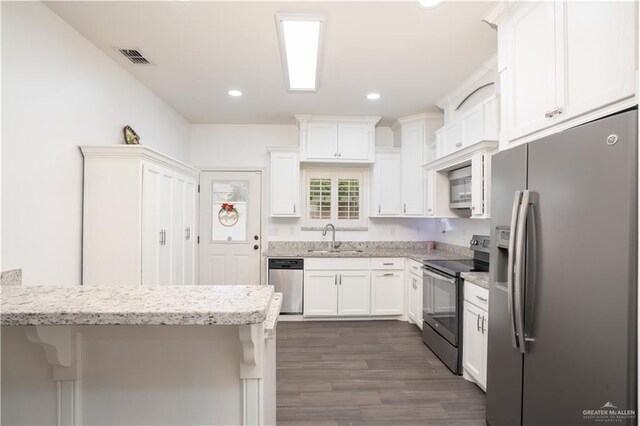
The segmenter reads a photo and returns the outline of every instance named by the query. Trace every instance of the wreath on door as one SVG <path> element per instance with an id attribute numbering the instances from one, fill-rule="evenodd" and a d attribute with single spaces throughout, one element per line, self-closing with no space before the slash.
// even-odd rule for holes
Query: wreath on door
<path id="1" fill-rule="evenodd" d="M 223 226 L 227 227 L 231 227 L 237 224 L 239 217 L 239 213 L 233 204 L 223 203 L 219 211 L 218 216 L 219 221 Z"/>

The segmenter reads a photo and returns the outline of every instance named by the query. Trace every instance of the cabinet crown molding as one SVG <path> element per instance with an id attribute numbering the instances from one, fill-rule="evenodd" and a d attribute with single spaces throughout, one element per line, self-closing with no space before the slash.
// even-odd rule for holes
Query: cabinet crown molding
<path id="1" fill-rule="evenodd" d="M 313 115 L 294 115 L 298 124 L 303 124 L 307 123 L 311 121 L 316 122 L 360 122 L 358 123 L 366 122 L 370 125 L 375 125 L 381 120 L 382 116 L 335 116 Z"/>
<path id="2" fill-rule="evenodd" d="M 176 170 L 189 176 L 195 177 L 199 176 L 200 170 L 187 164 L 177 160 L 151 148 L 143 145 L 126 145 L 88 146 L 80 146 L 81 152 L 85 158 L 120 158 L 143 159 Z"/>
<path id="3" fill-rule="evenodd" d="M 416 114 L 404 117 L 399 118 L 392 124 L 391 129 L 394 130 L 401 125 L 412 122 L 424 120 L 442 120 L 444 114 L 440 113 L 419 113 L 421 114 Z"/>

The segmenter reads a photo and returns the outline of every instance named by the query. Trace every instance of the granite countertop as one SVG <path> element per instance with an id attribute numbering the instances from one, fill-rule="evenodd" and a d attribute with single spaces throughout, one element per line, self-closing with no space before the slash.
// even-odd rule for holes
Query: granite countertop
<path id="1" fill-rule="evenodd" d="M 490 278 L 488 272 L 468 272 L 464 273 L 461 273 L 461 277 L 467 282 L 477 285 L 486 289 L 489 289 L 489 284 Z"/>
<path id="2" fill-rule="evenodd" d="M 275 337 L 275 331 L 280 312 L 281 307 L 283 299 L 282 300 L 283 293 L 274 293 L 265 322 L 264 323 L 265 337 L 269 339 Z"/>
<path id="3" fill-rule="evenodd" d="M 471 251 L 463 247 L 440 243 L 435 243 L 435 249 L 427 249 L 424 243 L 384 242 L 344 242 L 337 251 L 327 251 L 331 243 L 321 242 L 272 242 L 262 256 L 270 258 L 285 258 L 289 257 L 306 258 L 329 258 L 344 257 L 348 258 L 361 257 L 397 257 L 408 258 L 420 262 L 424 260 L 472 258 Z M 325 250 L 311 252 L 308 250 Z"/>
<path id="4" fill-rule="evenodd" d="M 219 286 L 65 286 L 0 286 L 0 322 L 2 326 L 11 325 L 203 325 L 226 324 L 241 325 L 263 323 L 267 318 L 274 293 L 273 286 Z"/>

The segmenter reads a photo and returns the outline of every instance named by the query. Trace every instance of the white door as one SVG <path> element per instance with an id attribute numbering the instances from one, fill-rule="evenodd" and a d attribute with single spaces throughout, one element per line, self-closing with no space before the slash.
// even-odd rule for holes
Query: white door
<path id="1" fill-rule="evenodd" d="M 260 267 L 261 263 L 261 172 L 255 171 L 221 172 L 201 172 L 200 177 L 200 209 L 199 284 L 208 285 L 228 284 L 233 285 L 258 285 L 261 281 Z"/>
<path id="2" fill-rule="evenodd" d="M 300 168 L 298 156 L 298 152 L 275 152 L 271 152 L 270 173 L 270 206 L 271 216 L 298 216 L 300 211 L 300 207 L 299 203 L 300 193 L 299 183 L 300 179 Z"/>
<path id="3" fill-rule="evenodd" d="M 637 14 L 637 2 L 609 1 L 591 1 L 587 2 L 570 1 L 556 3 L 556 11 L 558 30 L 557 45 L 558 53 L 558 86 L 559 104 L 564 110 L 559 119 L 573 117 L 596 109 L 634 95 L 635 87 L 635 67 L 637 54 L 635 29 Z"/>
<path id="4" fill-rule="evenodd" d="M 423 284 L 422 277 L 416 275 L 416 311 L 417 325 L 421 330 L 423 326 Z"/>
<path id="5" fill-rule="evenodd" d="M 484 336 L 482 332 L 482 325 L 483 311 L 466 301 L 465 300 L 464 305 L 463 319 L 464 323 L 463 332 L 463 366 L 476 380 L 480 380 L 486 367 L 486 358 L 484 344 Z"/>
<path id="6" fill-rule="evenodd" d="M 367 124 L 353 123 L 340 123 L 338 126 L 338 157 L 342 160 L 367 160 L 369 157 L 369 127 Z"/>
<path id="7" fill-rule="evenodd" d="M 335 316 L 338 312 L 337 306 L 338 302 L 338 273 L 331 271 L 305 271 L 304 276 L 304 316 Z"/>
<path id="8" fill-rule="evenodd" d="M 168 170 L 162 169 L 160 174 L 159 193 L 159 224 L 163 234 L 163 242 L 159 247 L 158 270 L 158 285 L 173 285 L 173 247 L 176 242 L 173 235 L 173 197 L 174 175 Z"/>
<path id="9" fill-rule="evenodd" d="M 157 285 L 159 281 L 159 264 L 160 248 L 163 243 L 163 236 L 160 224 L 159 211 L 160 170 L 145 164 L 143 167 L 143 192 L 142 209 L 143 215 L 142 224 L 143 228 L 142 237 L 142 285 Z"/>
<path id="10" fill-rule="evenodd" d="M 548 118 L 544 115 L 556 107 L 555 68 L 556 59 L 555 55 L 554 2 L 543 1 L 538 3 L 524 5 L 510 23 L 510 39 L 513 43 L 510 47 L 510 55 L 511 85 L 509 105 L 509 139 L 513 140 L 554 124 L 554 120 Z"/>
<path id="11" fill-rule="evenodd" d="M 338 128 L 337 123 L 309 123 L 307 130 L 307 159 L 336 159 L 338 154 Z"/>
<path id="12" fill-rule="evenodd" d="M 454 123 L 445 127 L 444 133 L 443 146 L 444 147 L 443 154 L 445 156 L 450 154 L 456 151 L 462 147 L 462 141 L 461 128 L 459 123 Z"/>
<path id="13" fill-rule="evenodd" d="M 464 116 L 461 119 L 461 146 L 466 147 L 482 141 L 484 139 L 485 117 L 485 111 L 484 104 L 482 103 L 466 112 Z"/>
<path id="14" fill-rule="evenodd" d="M 414 122 L 402 125 L 402 185 L 403 215 L 412 216 L 422 216 L 424 212 L 423 199 L 423 171 L 422 167 L 423 153 L 423 145 L 424 127 L 422 122 Z"/>
<path id="15" fill-rule="evenodd" d="M 177 176 L 175 180 L 174 190 L 173 213 L 172 240 L 173 274 L 173 285 L 184 285 L 184 273 L 185 271 L 184 258 L 186 242 L 186 233 L 184 225 L 185 218 L 184 203 L 186 188 L 186 179 L 181 176 Z"/>
<path id="16" fill-rule="evenodd" d="M 338 315 L 347 316 L 361 316 L 370 314 L 370 271 L 345 271 L 338 274 Z"/>
<path id="17" fill-rule="evenodd" d="M 400 153 L 378 153 L 376 156 L 373 173 L 374 173 L 374 188 L 376 199 L 372 214 L 377 215 L 393 216 L 400 215 L 402 211 L 402 197 L 401 193 L 402 185 L 401 180 L 402 170 L 401 166 L 402 162 Z"/>
<path id="18" fill-rule="evenodd" d="M 417 324 L 417 282 L 415 277 L 411 275 L 410 281 L 409 291 L 409 295 L 408 316 L 413 322 Z"/>
<path id="19" fill-rule="evenodd" d="M 404 310 L 404 296 L 403 285 L 404 277 L 402 272 L 398 271 L 373 271 L 371 284 L 372 292 L 372 307 L 371 311 L 372 315 L 401 315 Z"/>
<path id="20" fill-rule="evenodd" d="M 186 285 L 193 285 L 197 284 L 196 253 L 197 233 L 196 216 L 198 199 L 197 194 L 197 185 L 195 181 L 187 180 L 185 184 L 184 211 L 184 224 L 185 240 L 183 260 L 184 268 L 184 274 L 183 283 Z"/>

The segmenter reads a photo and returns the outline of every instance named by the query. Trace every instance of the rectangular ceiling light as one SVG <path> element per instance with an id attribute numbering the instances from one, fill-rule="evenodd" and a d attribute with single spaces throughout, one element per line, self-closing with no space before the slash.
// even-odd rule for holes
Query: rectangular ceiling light
<path id="1" fill-rule="evenodd" d="M 318 87 L 321 58 L 323 28 L 326 15 L 277 13 L 276 18 L 280 50 L 287 87 L 289 91 L 317 91 Z"/>

